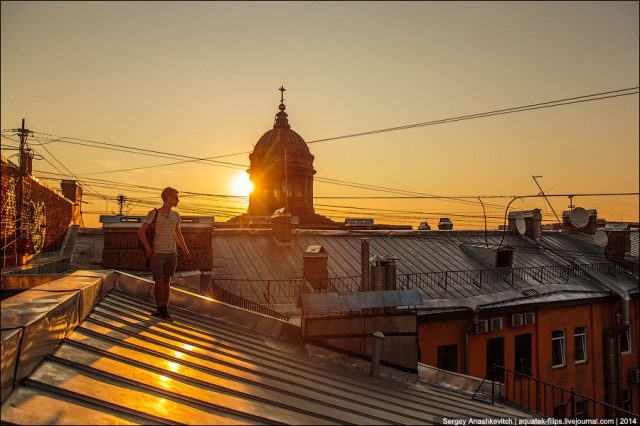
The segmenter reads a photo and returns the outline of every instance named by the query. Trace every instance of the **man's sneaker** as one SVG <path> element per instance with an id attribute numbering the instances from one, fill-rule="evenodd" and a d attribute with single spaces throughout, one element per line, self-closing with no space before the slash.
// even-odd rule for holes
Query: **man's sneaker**
<path id="1" fill-rule="evenodd" d="M 170 315 L 168 311 L 163 312 L 165 313 L 159 314 L 161 318 L 165 319 L 166 321 L 173 322 L 173 319 L 171 315 Z"/>

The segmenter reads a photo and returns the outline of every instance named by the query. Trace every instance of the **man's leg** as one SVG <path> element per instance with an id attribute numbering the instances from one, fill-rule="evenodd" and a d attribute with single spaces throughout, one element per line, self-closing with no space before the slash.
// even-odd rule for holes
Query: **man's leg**
<path id="1" fill-rule="evenodd" d="M 163 293 L 162 296 L 162 301 L 161 306 L 165 307 L 165 309 L 168 305 L 168 302 L 170 294 L 170 278 L 166 278 L 162 280 L 161 281 L 161 285 Z"/>

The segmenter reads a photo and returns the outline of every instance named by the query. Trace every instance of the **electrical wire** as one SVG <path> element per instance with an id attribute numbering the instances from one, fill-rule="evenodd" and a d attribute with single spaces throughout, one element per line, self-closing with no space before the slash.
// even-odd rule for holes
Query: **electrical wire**
<path id="1" fill-rule="evenodd" d="M 637 94 L 639 86 L 629 88 L 595 93 L 574 97 L 496 110 L 413 124 L 369 131 L 329 138 L 309 141 L 307 144 L 323 142 L 406 129 L 425 126 L 492 116 L 572 104 Z M 136 153 L 146 155 L 154 154 L 163 158 L 181 157 L 187 160 L 164 164 L 101 172 L 96 173 L 113 173 L 119 171 L 130 171 L 145 168 L 158 167 L 196 161 L 207 161 L 236 168 L 245 168 L 249 166 L 233 163 L 215 161 L 212 159 L 228 156 L 232 156 L 251 153 L 249 151 L 238 153 L 202 158 L 170 153 L 154 150 L 145 149 L 78 138 L 53 135 L 48 133 L 36 132 L 39 134 L 56 137 L 58 142 L 82 144 L 81 142 L 88 142 L 95 145 L 86 145 L 106 149 L 98 145 L 105 145 L 119 151 L 123 148 L 125 152 Z M 316 177 L 317 181 L 328 183 L 340 184 L 338 180 Z M 365 189 L 373 189 L 370 185 L 359 184 Z M 460 202 L 469 202 L 465 200 Z"/>

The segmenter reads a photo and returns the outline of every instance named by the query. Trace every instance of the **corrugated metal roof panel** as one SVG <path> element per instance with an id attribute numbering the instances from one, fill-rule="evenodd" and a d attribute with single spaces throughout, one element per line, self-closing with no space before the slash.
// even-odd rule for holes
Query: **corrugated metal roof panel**
<path id="1" fill-rule="evenodd" d="M 184 309 L 171 308 L 176 322 L 170 323 L 148 316 L 154 306 L 130 295 L 114 290 L 105 297 L 76 329 L 21 382 L 2 404 L 2 420 L 11 423 L 65 424 L 70 423 L 96 424 L 106 423 L 265 424 L 283 423 L 290 424 L 431 424 L 439 417 L 525 417 L 523 413 L 498 405 L 490 406 L 434 386 L 382 379 L 372 379 L 359 370 L 337 369 L 329 363 L 309 356 L 301 347 L 289 344 L 232 324 Z"/>

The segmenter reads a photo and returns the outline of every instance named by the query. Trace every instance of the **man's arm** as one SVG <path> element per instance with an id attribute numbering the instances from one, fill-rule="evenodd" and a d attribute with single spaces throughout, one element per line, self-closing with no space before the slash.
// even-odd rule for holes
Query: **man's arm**
<path id="1" fill-rule="evenodd" d="M 138 237 L 139 239 L 142 243 L 145 249 L 146 253 L 146 254 L 149 258 L 153 253 L 152 248 L 151 248 L 147 239 L 146 232 L 150 225 L 150 224 L 145 222 L 140 228 L 138 232 Z"/>
<path id="2" fill-rule="evenodd" d="M 177 224 L 175 230 L 175 238 L 176 242 L 178 245 L 189 258 L 191 255 L 182 235 L 181 231 L 180 226 L 181 225 Z"/>

